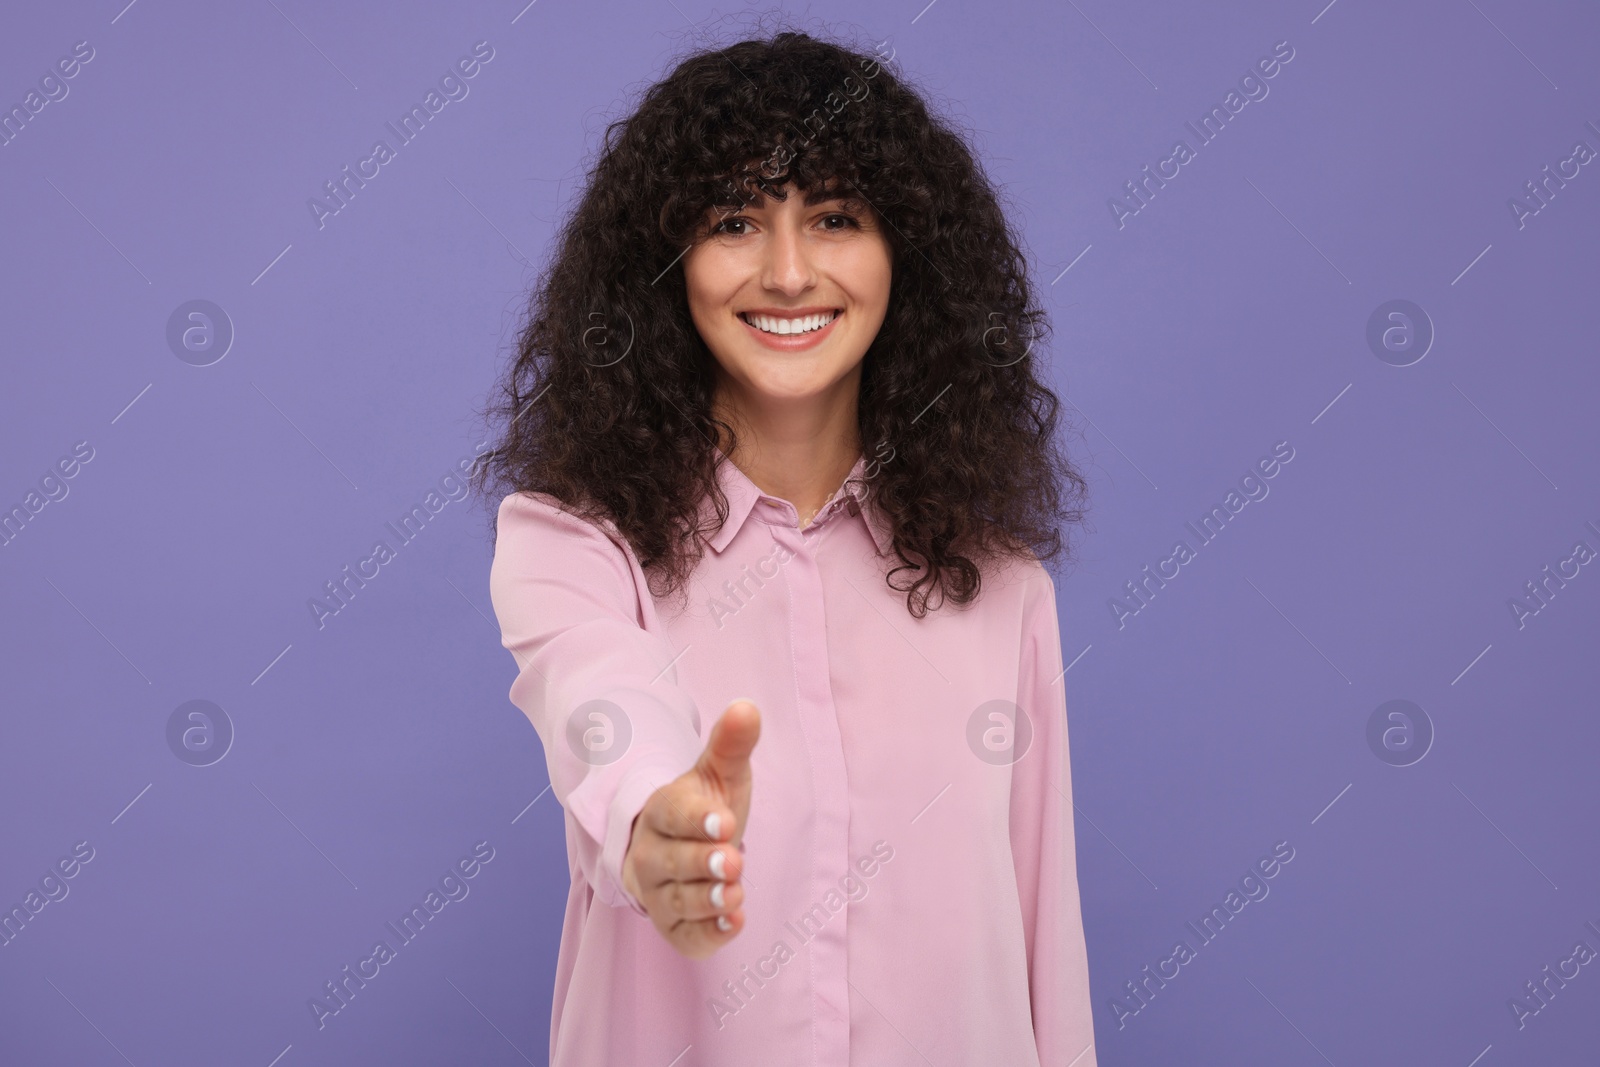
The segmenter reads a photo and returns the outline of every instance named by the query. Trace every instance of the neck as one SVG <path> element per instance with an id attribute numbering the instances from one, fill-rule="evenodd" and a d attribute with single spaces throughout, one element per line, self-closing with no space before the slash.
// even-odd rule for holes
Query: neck
<path id="1" fill-rule="evenodd" d="M 713 406 L 717 416 L 735 427 L 739 444 L 730 452 L 725 433 L 719 445 L 735 465 L 763 492 L 792 503 L 804 527 L 833 495 L 862 453 L 857 418 L 858 376 L 853 375 L 840 385 L 847 386 L 825 402 L 787 403 L 743 403 L 738 395 L 730 390 L 720 394 Z"/>

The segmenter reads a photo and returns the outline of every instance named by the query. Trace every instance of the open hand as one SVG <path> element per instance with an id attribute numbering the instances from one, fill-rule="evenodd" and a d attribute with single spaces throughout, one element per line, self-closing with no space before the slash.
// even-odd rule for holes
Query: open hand
<path id="1" fill-rule="evenodd" d="M 623 886 L 640 902 L 661 934 L 683 955 L 696 960 L 708 957 L 740 933 L 744 923 L 741 844 L 749 810 L 752 778 L 749 758 L 760 734 L 760 712 L 752 702 L 740 700 L 730 704 L 715 725 L 695 767 L 653 793 L 636 817 L 622 867 Z"/>

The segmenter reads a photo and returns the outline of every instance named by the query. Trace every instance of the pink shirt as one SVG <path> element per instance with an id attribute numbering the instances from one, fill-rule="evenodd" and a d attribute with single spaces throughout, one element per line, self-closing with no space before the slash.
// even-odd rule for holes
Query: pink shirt
<path id="1" fill-rule="evenodd" d="M 884 518 L 863 491 L 864 459 L 805 529 L 792 503 L 764 493 L 724 455 L 717 471 L 732 510 L 693 575 L 687 600 L 653 599 L 632 549 L 609 522 L 602 528 L 559 510 L 545 494 L 514 493 L 501 501 L 490 587 L 503 641 L 521 667 L 509 694 L 541 736 L 554 795 L 565 809 L 571 884 L 558 960 L 551 1029 L 551 1067 L 677 1067 L 965 1065 L 1092 1067 L 1096 1064 L 1077 876 L 1062 660 L 1053 580 L 1036 560 L 986 572 L 980 600 L 962 609 L 948 602 L 918 621 L 882 576 L 895 559 Z M 632 821 L 652 791 L 691 768 L 725 706 L 744 696 L 762 711 L 745 848 L 745 929 L 708 960 L 688 960 L 671 947 L 620 882 Z"/>

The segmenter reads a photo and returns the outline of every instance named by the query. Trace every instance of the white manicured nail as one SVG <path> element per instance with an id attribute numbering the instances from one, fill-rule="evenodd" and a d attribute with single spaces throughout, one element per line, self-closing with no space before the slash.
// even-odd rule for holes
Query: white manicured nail
<path id="1" fill-rule="evenodd" d="M 720 881 L 715 883 L 710 893 L 710 898 L 712 903 L 716 908 L 721 909 L 724 907 L 724 891 L 725 883 Z"/>
<path id="2" fill-rule="evenodd" d="M 719 915 L 716 920 L 716 924 L 719 930 L 726 932 L 731 929 L 732 924 L 726 915 Z"/>
<path id="3" fill-rule="evenodd" d="M 720 813 L 712 812 L 707 815 L 704 821 L 704 830 L 708 837 L 714 840 L 720 837 Z"/>
<path id="4" fill-rule="evenodd" d="M 720 880 L 725 880 L 725 855 L 720 849 L 712 853 L 709 859 L 709 868 L 714 877 Z"/>

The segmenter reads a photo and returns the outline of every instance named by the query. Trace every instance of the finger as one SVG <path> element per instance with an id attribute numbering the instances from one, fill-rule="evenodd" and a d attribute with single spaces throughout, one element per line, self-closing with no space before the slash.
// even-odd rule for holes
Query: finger
<path id="1" fill-rule="evenodd" d="M 703 842 L 726 841 L 733 833 L 735 816 L 731 809 L 706 788 L 692 771 L 652 794 L 643 811 L 644 822 L 657 834 L 665 838 Z"/>
<path id="2" fill-rule="evenodd" d="M 691 958 L 702 959 L 711 955 L 738 935 L 744 927 L 744 915 L 742 910 L 718 918 L 695 921 L 685 920 L 673 928 L 669 936 L 673 944 L 683 954 Z M 721 929 L 724 924 L 728 929 Z"/>
<path id="3" fill-rule="evenodd" d="M 736 882 L 742 877 L 744 857 L 740 851 L 725 844 L 719 845 L 685 844 L 677 851 L 675 859 L 682 873 L 680 879 L 686 881 L 702 880 L 708 878 L 726 882 Z"/>
<path id="4" fill-rule="evenodd" d="M 738 909 L 744 901 L 744 890 L 741 884 L 708 880 L 696 882 L 671 882 L 662 888 L 660 902 L 666 910 L 666 916 L 673 922 L 681 921 L 696 922 L 715 919 L 719 915 L 726 915 Z"/>
<path id="5" fill-rule="evenodd" d="M 744 857 L 740 851 L 725 844 L 705 844 L 667 840 L 652 858 L 659 861 L 646 867 L 652 883 L 659 884 L 669 881 L 688 882 L 715 880 L 730 882 L 737 881 L 742 877 Z"/>
<path id="6" fill-rule="evenodd" d="M 633 875 L 639 888 L 639 899 L 644 903 L 646 895 L 652 896 L 670 883 L 681 882 L 689 883 L 712 881 L 737 882 L 743 877 L 744 854 L 728 843 L 704 843 L 671 839 L 652 834 L 643 836 L 635 841 L 630 853 Z"/>
<path id="7" fill-rule="evenodd" d="M 737 784 L 747 781 L 750 775 L 749 758 L 760 736 L 760 711 L 752 701 L 742 699 L 731 703 L 714 726 L 709 740 L 700 758 L 700 766 L 725 782 Z"/>

